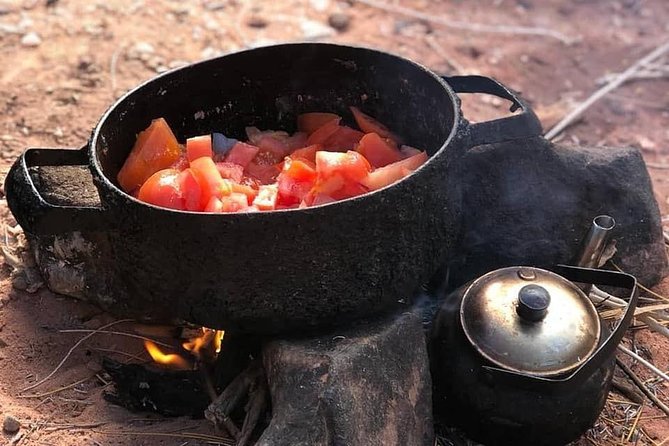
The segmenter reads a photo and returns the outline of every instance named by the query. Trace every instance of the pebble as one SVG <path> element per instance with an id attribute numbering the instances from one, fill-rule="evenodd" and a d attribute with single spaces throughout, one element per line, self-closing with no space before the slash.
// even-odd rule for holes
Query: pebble
<path id="1" fill-rule="evenodd" d="M 20 427 L 20 423 L 19 422 L 16 418 L 11 415 L 5 415 L 3 422 L 3 431 L 10 434 L 13 434 L 19 431 Z"/>
<path id="2" fill-rule="evenodd" d="M 28 285 L 26 278 L 24 274 L 16 274 L 12 279 L 12 286 L 16 289 L 23 291 L 27 291 Z"/>
<path id="3" fill-rule="evenodd" d="M 263 28 L 267 27 L 268 23 L 263 17 L 257 16 L 251 16 L 246 22 L 249 27 L 256 28 Z"/>
<path id="4" fill-rule="evenodd" d="M 310 0 L 310 4 L 312 8 L 313 8 L 317 11 L 321 12 L 325 11 L 328 7 L 330 3 L 330 0 Z"/>
<path id="5" fill-rule="evenodd" d="M 133 46 L 133 50 L 137 53 L 142 54 L 151 54 L 155 52 L 154 46 L 147 42 L 138 42 Z"/>
<path id="6" fill-rule="evenodd" d="M 36 47 L 40 45 L 42 41 L 41 37 L 36 33 L 34 32 L 29 32 L 22 37 L 21 42 L 22 45 L 28 47 Z"/>
<path id="7" fill-rule="evenodd" d="M 323 38 L 330 37 L 334 34 L 334 30 L 330 27 L 318 22 L 311 20 L 302 20 L 300 23 L 300 27 L 304 38 L 308 40 L 313 40 Z"/>
<path id="8" fill-rule="evenodd" d="M 348 29 L 350 25 L 351 19 L 350 15 L 343 13 L 334 13 L 329 16 L 328 21 L 329 25 L 333 28 L 339 31 L 344 31 Z"/>

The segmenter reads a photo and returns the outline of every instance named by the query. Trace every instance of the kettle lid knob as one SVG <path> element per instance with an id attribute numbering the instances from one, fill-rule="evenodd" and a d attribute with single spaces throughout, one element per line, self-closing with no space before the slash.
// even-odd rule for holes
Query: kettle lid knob
<path id="1" fill-rule="evenodd" d="M 521 288 L 518 293 L 518 298 L 516 310 L 517 314 L 523 319 L 530 322 L 537 322 L 541 320 L 546 316 L 551 299 L 549 292 L 542 286 L 535 284 L 529 284 Z"/>

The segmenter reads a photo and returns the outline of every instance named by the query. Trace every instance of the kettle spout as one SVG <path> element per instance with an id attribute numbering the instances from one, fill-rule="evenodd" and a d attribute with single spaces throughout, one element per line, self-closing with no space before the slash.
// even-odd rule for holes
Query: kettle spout
<path id="1" fill-rule="evenodd" d="M 606 247 L 610 233 L 615 228 L 615 221 L 613 217 L 606 215 L 601 215 L 594 218 L 590 229 L 582 244 L 581 250 L 576 263 L 577 266 L 588 268 L 598 268 L 601 257 Z"/>

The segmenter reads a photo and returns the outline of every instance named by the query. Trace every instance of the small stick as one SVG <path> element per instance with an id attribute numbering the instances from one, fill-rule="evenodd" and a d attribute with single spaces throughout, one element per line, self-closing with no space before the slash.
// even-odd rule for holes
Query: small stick
<path id="1" fill-rule="evenodd" d="M 635 420 L 633 424 L 630 429 L 625 442 L 629 442 L 634 432 L 635 431 L 639 421 L 639 419 L 643 411 L 644 406 L 641 406 L 638 410 Z"/>
<path id="2" fill-rule="evenodd" d="M 551 140 L 559 134 L 592 105 L 607 94 L 621 85 L 635 74 L 638 70 L 659 57 L 669 50 L 669 41 L 667 41 L 639 60 L 604 86 L 599 89 L 577 107 L 545 134 L 546 139 Z"/>
<path id="3" fill-rule="evenodd" d="M 355 2 L 388 12 L 395 13 L 443 26 L 449 28 L 472 32 L 501 34 L 518 35 L 531 35 L 554 38 L 565 44 L 572 44 L 574 40 L 554 30 L 544 28 L 502 25 L 492 25 L 452 20 L 397 5 L 393 5 L 373 0 L 354 0 Z"/>
<path id="4" fill-rule="evenodd" d="M 87 377 L 65 386 L 46 392 L 38 394 L 18 395 L 17 398 L 40 398 L 52 395 L 71 388 L 77 385 L 85 382 L 96 376 L 94 375 L 91 376 Z"/>
<path id="5" fill-rule="evenodd" d="M 668 382 L 669 382 L 669 375 L 666 374 L 651 363 L 632 351 L 619 344 L 618 349 L 623 352 L 630 356 L 646 367 L 659 377 Z"/>
<path id="6" fill-rule="evenodd" d="M 39 381 L 21 390 L 20 393 L 30 390 L 39 386 L 51 378 L 64 364 L 70 356 L 74 350 L 86 340 L 91 337 L 95 334 L 105 329 L 118 324 L 126 322 L 132 321 L 132 319 L 121 319 L 123 320 L 118 320 L 105 325 L 96 330 L 91 330 L 92 332 L 82 338 L 74 344 L 60 362 L 46 377 Z"/>
<path id="7" fill-rule="evenodd" d="M 620 360 L 621 359 L 616 358 L 616 362 L 619 367 L 630 377 L 639 388 L 656 406 L 669 416 L 669 408 L 661 401 L 646 387 L 638 376 L 632 371 L 630 367 Z"/>
<path id="8" fill-rule="evenodd" d="M 86 329 L 68 329 L 66 330 L 59 330 L 59 333 L 90 333 L 90 335 L 99 334 L 106 334 L 122 336 L 153 342 L 155 344 L 172 349 L 176 348 L 169 344 L 161 342 L 155 340 L 144 336 L 127 333 L 123 332 L 111 331 L 99 329 L 94 330 Z M 88 336 L 82 339 L 90 337 Z M 126 322 L 127 320 L 123 321 Z"/>
<path id="9" fill-rule="evenodd" d="M 641 404 L 644 399 L 644 395 L 639 392 L 636 387 L 629 384 L 625 381 L 614 376 L 612 383 L 613 387 L 620 393 L 631 401 L 637 404 Z"/>

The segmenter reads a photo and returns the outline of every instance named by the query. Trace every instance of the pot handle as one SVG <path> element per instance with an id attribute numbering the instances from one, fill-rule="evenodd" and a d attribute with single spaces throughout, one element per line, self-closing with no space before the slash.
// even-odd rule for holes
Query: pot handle
<path id="1" fill-rule="evenodd" d="M 460 76 L 442 77 L 456 93 L 481 93 L 493 95 L 511 102 L 510 112 L 514 112 L 520 109 L 520 113 L 510 116 L 479 123 L 470 124 L 468 139 L 468 148 L 484 144 L 492 144 L 517 139 L 541 136 L 543 131 L 540 121 L 530 107 L 514 92 L 495 79 L 483 76 L 470 75 L 468 76 Z"/>
<path id="2" fill-rule="evenodd" d="M 615 355 L 615 351 L 632 321 L 638 300 L 637 279 L 632 275 L 620 272 L 563 265 L 559 265 L 551 269 L 556 273 L 574 282 L 587 283 L 611 286 L 628 289 L 630 292 L 627 306 L 622 318 L 606 340 L 600 346 L 590 358 L 569 376 L 559 379 L 538 377 L 487 366 L 483 368 L 493 375 L 495 380 L 502 380 L 510 384 L 521 385 L 526 388 L 534 388 L 551 391 L 579 385 L 586 381 L 608 359 Z"/>
<path id="3" fill-rule="evenodd" d="M 55 235 L 75 231 L 98 230 L 106 228 L 108 220 L 102 207 L 66 206 L 53 204 L 44 199 L 31 178 L 29 168 L 39 166 L 79 166 L 88 165 L 87 145 L 79 149 L 54 149 L 32 148 L 26 150 L 16 161 L 11 168 L 5 181 L 5 191 L 8 204 L 16 220 L 27 233 L 38 235 Z"/>

